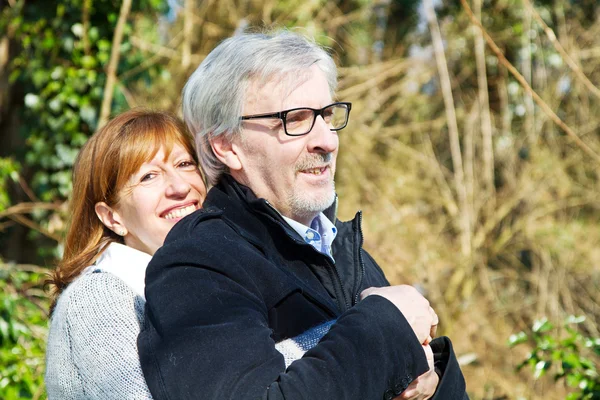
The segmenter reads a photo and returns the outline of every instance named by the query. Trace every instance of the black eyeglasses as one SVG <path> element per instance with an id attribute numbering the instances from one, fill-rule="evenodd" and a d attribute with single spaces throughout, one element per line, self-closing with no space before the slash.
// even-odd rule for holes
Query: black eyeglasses
<path id="1" fill-rule="evenodd" d="M 351 102 L 337 102 L 319 109 L 315 109 L 306 107 L 286 110 L 275 113 L 260 114 L 244 116 L 240 117 L 241 120 L 262 119 L 269 119 L 276 118 L 282 120 L 285 134 L 289 136 L 300 136 L 308 134 L 312 129 L 319 114 L 329 126 L 331 131 L 338 131 L 347 126 L 351 106 Z"/>

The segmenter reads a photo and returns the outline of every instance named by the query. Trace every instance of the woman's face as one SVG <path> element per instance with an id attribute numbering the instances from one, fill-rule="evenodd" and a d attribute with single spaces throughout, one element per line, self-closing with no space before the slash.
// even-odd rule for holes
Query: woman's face
<path id="1" fill-rule="evenodd" d="M 117 205 L 113 208 L 120 217 L 121 223 L 125 231 L 124 240 L 126 245 L 153 255 L 156 251 L 162 245 L 167 234 L 174 225 L 185 216 L 200 208 L 206 194 L 206 189 L 197 166 L 193 158 L 182 145 L 176 144 L 165 161 L 164 149 L 160 149 L 153 159 L 143 164 L 137 172 L 132 175 L 120 194 L 120 199 Z"/>

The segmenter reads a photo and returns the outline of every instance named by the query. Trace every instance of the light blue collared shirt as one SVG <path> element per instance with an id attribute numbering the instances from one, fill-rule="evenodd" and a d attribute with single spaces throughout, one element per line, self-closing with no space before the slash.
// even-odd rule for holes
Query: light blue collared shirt
<path id="1" fill-rule="evenodd" d="M 316 250 L 325 254 L 332 258 L 331 249 L 332 244 L 337 234 L 337 229 L 333 223 L 322 213 L 320 213 L 312 220 L 310 228 L 292 219 L 282 216 L 287 223 L 304 239 L 306 243 L 311 244 Z"/>

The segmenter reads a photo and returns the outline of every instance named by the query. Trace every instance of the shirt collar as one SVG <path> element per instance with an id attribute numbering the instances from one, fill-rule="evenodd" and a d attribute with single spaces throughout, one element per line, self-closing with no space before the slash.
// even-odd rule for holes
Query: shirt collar
<path id="1" fill-rule="evenodd" d="M 92 265 L 86 268 L 82 273 L 92 273 L 97 270 L 110 273 L 116 276 L 122 280 L 138 295 L 145 299 L 144 289 L 145 287 L 145 274 L 147 265 L 151 259 L 150 255 L 125 245 L 117 243 L 111 243 L 106 248 L 96 262 Z"/>
<path id="2" fill-rule="evenodd" d="M 317 250 L 331 257 L 331 246 L 337 234 L 337 229 L 333 223 L 322 213 L 319 213 L 311 222 L 311 226 L 309 227 L 282 215 L 283 219 L 304 239 L 306 243 L 310 244 Z"/>

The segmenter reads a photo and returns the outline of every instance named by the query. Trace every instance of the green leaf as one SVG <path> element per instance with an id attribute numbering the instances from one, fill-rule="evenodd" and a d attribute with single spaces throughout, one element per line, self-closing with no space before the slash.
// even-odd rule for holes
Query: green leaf
<path id="1" fill-rule="evenodd" d="M 544 318 L 535 321 L 532 328 L 533 332 L 538 333 L 543 333 L 549 331 L 553 329 L 553 325 L 544 317 Z"/>
<path id="2" fill-rule="evenodd" d="M 534 372 L 534 379 L 538 379 L 544 375 L 550 367 L 552 363 L 549 361 L 540 361 L 535 365 Z"/>
<path id="3" fill-rule="evenodd" d="M 510 335 L 508 342 L 509 346 L 513 347 L 519 344 L 524 343 L 527 341 L 528 337 L 526 333 L 522 331 L 518 333 Z"/>
<path id="4" fill-rule="evenodd" d="M 568 324 L 579 324 L 585 321 L 586 319 L 586 317 L 582 315 L 579 316 L 569 315 L 566 320 L 565 323 Z"/>

